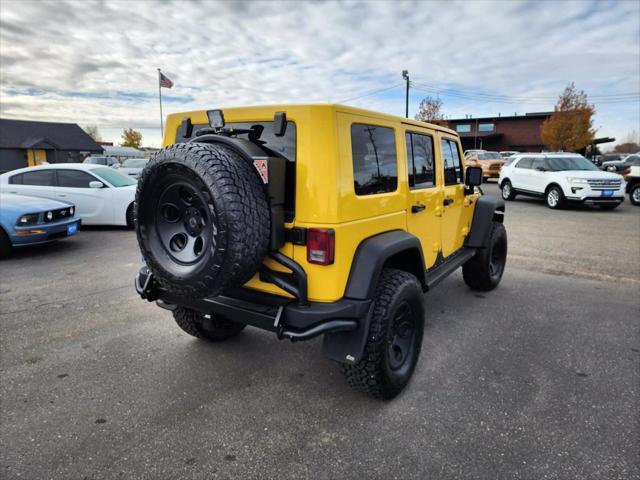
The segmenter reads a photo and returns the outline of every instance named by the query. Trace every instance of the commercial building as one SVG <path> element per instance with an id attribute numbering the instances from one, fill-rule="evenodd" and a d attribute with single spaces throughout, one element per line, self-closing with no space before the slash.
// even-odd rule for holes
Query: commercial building
<path id="1" fill-rule="evenodd" d="M 0 173 L 28 166 L 34 166 L 46 162 L 50 163 L 81 162 L 88 154 L 101 154 L 104 150 L 95 141 L 76 124 L 17 120 L 5 119 L 0 119 Z"/>
<path id="2" fill-rule="evenodd" d="M 544 121 L 551 116 L 553 112 L 542 112 L 538 113 L 528 113 L 524 115 L 502 116 L 475 118 L 471 117 L 459 119 L 446 119 L 447 127 L 457 131 L 460 136 L 464 149 L 482 149 L 492 151 L 505 151 L 538 152 L 544 149 L 540 130 Z"/>

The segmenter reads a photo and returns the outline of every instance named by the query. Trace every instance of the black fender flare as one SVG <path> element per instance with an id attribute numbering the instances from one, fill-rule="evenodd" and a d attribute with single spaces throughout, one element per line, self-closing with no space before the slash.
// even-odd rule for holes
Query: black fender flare
<path id="1" fill-rule="evenodd" d="M 425 263 L 420 241 L 417 237 L 405 231 L 395 230 L 370 237 L 362 241 L 355 253 L 344 297 L 355 299 L 373 299 L 378 279 L 384 266 L 404 270 L 415 275 L 425 288 L 426 283 L 425 272 Z"/>
<path id="2" fill-rule="evenodd" d="M 333 332 L 325 334 L 323 342 L 323 352 L 326 357 L 337 362 L 350 364 L 357 363 L 362 357 L 368 336 L 370 322 L 373 309 L 373 301 L 378 280 L 384 267 L 395 268 L 407 271 L 415 275 L 421 283 L 424 291 L 426 287 L 426 281 L 424 257 L 419 239 L 406 231 L 396 230 L 376 235 L 363 240 L 358 247 L 354 256 L 344 297 L 349 299 L 371 301 L 366 315 L 359 319 L 358 326 L 355 330 L 343 332 Z"/>
<path id="3" fill-rule="evenodd" d="M 476 203 L 470 232 L 467 239 L 466 246 L 472 248 L 483 248 L 487 247 L 492 224 L 495 221 L 502 223 L 503 221 L 505 209 L 505 201 L 500 198 L 485 196 L 481 196 Z"/>

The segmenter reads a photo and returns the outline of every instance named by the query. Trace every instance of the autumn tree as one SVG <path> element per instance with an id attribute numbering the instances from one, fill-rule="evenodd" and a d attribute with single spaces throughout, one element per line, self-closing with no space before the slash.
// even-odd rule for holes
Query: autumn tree
<path id="1" fill-rule="evenodd" d="M 566 151 L 578 151 L 583 150 L 592 142 L 595 132 L 592 124 L 595 111 L 594 106 L 589 104 L 585 92 L 576 88 L 572 81 L 567 86 L 560 97 L 552 115 L 544 122 L 541 128 L 541 137 L 545 146 L 551 150 Z"/>
<path id="2" fill-rule="evenodd" d="M 433 123 L 445 119 L 441 111 L 442 101 L 438 98 L 434 98 L 430 96 L 427 96 L 420 101 L 418 112 L 415 116 L 416 120 L 420 121 Z"/>
<path id="3" fill-rule="evenodd" d="M 94 141 L 98 142 L 102 140 L 101 136 L 96 125 L 86 125 L 84 129 L 85 133 L 87 133 Z"/>
<path id="4" fill-rule="evenodd" d="M 129 129 L 125 129 L 122 135 L 122 140 L 120 145 L 124 147 L 129 147 L 140 148 L 142 143 L 142 134 L 130 128 Z"/>

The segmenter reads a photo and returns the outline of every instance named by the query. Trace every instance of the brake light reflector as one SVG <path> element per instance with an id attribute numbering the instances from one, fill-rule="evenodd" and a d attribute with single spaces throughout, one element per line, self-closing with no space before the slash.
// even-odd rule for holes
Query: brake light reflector
<path id="1" fill-rule="evenodd" d="M 334 229 L 319 229 L 311 228 L 307 230 L 307 261 L 310 263 L 322 265 L 328 265 L 333 264 L 334 260 L 335 242 Z"/>
<path id="2" fill-rule="evenodd" d="M 631 171 L 631 167 L 629 167 L 624 170 L 624 174 L 626 175 L 630 174 Z"/>

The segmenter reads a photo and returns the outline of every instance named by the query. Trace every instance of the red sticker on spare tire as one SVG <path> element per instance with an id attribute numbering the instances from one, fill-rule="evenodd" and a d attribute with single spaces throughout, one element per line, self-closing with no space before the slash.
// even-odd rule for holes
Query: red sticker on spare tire
<path id="1" fill-rule="evenodd" d="M 256 159 L 253 163 L 261 178 L 264 184 L 268 184 L 268 167 L 267 160 L 265 159 Z"/>

